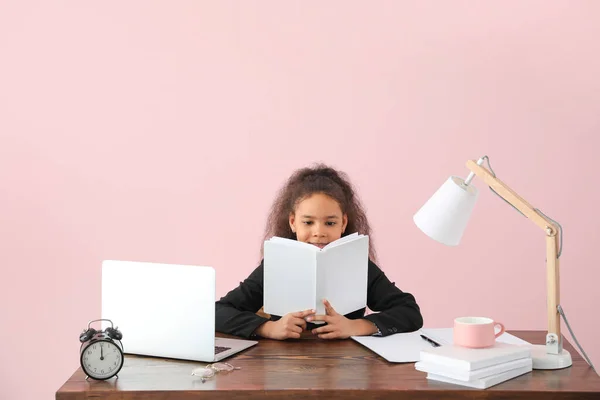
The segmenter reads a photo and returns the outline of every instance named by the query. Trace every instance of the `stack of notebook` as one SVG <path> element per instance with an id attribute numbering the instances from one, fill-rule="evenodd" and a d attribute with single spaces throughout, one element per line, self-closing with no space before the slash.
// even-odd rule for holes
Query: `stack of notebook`
<path id="1" fill-rule="evenodd" d="M 438 347 L 433 347 L 420 351 L 420 360 L 415 365 L 416 369 L 428 373 L 427 379 L 456 384 L 475 388 L 484 389 L 532 371 L 532 362 L 530 350 L 530 346 L 497 342 L 492 347 L 480 349 L 474 349 L 457 346 L 451 344 Z"/>

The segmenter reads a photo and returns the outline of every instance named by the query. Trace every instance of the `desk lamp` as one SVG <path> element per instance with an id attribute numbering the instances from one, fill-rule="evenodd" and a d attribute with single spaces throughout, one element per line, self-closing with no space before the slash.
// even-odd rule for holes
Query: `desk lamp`
<path id="1" fill-rule="evenodd" d="M 559 302 L 559 259 L 562 248 L 562 230 L 559 224 L 531 205 L 497 178 L 490 165 L 488 156 L 484 156 L 477 161 L 468 160 L 466 165 L 471 172 L 465 180 L 452 175 L 420 209 L 414 216 L 413 219 L 418 228 L 431 238 L 446 245 L 455 246 L 459 244 L 462 236 L 478 196 L 478 189 L 470 184 L 475 175 L 483 180 L 491 190 L 542 229 L 546 236 L 547 298 L 548 327 L 545 345 L 532 345 L 532 353 L 533 369 L 558 369 L 572 366 L 571 354 L 564 349 L 560 329 L 560 319 L 559 310 L 562 314 Z M 488 163 L 489 170 L 482 166 L 485 159 Z M 561 241 L 560 248 L 558 241 L 559 236 Z"/>

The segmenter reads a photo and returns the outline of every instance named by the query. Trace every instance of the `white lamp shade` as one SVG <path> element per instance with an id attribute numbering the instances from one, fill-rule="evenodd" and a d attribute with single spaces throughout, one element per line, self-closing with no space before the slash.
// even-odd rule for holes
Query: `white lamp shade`
<path id="1" fill-rule="evenodd" d="M 446 245 L 455 246 L 459 244 L 466 226 L 475 204 L 478 194 L 477 188 L 472 185 L 465 185 L 463 179 L 452 175 L 434 194 L 421 208 L 414 216 L 413 219 L 418 228 L 433 239 Z"/>

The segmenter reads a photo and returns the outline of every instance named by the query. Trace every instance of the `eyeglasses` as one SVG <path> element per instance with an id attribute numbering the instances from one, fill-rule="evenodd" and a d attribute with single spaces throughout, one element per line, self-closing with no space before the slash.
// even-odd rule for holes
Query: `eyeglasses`
<path id="1" fill-rule="evenodd" d="M 241 369 L 240 367 L 235 367 L 229 363 L 225 363 L 217 362 L 219 363 L 209 364 L 203 367 L 200 367 L 193 370 L 191 375 L 198 376 L 201 378 L 202 384 L 208 379 L 214 377 L 216 373 L 223 371 L 228 372 Z"/>

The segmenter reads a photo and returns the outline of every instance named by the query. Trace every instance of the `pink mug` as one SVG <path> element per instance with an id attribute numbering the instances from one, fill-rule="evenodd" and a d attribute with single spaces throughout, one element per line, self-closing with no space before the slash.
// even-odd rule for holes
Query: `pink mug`
<path id="1" fill-rule="evenodd" d="M 481 317 L 461 317 L 454 320 L 453 340 L 455 345 L 472 348 L 483 348 L 493 346 L 496 338 L 505 332 L 504 325 L 489 318 Z M 499 326 L 500 330 L 498 333 L 495 333 L 495 326 Z"/>

